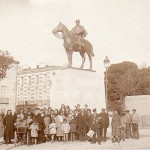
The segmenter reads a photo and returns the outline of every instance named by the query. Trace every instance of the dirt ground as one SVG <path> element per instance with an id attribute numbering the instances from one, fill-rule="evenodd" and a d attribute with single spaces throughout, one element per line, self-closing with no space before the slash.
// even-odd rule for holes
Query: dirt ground
<path id="1" fill-rule="evenodd" d="M 126 139 L 126 141 L 122 141 L 119 143 L 112 143 L 111 140 L 109 140 L 105 143 L 100 144 L 102 145 L 95 144 L 91 144 L 91 143 L 87 141 L 88 142 L 78 142 L 80 141 L 72 142 L 57 142 L 53 143 L 49 142 L 46 143 L 29 146 L 28 147 L 25 145 L 16 147 L 15 148 L 13 144 L 7 144 L 9 145 L 1 144 L 0 146 L 0 150 L 10 150 L 8 149 L 15 150 L 150 150 L 150 129 L 141 129 L 140 132 L 140 138 L 139 140 L 131 139 Z"/>

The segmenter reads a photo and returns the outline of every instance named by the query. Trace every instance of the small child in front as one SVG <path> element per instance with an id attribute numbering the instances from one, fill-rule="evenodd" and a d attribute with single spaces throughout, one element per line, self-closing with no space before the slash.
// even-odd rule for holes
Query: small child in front
<path id="1" fill-rule="evenodd" d="M 32 143 L 33 141 L 36 145 L 37 143 L 38 132 L 39 128 L 38 125 L 35 121 L 34 124 L 33 122 L 29 128 L 30 130 L 31 128 L 31 133 Z"/>
<path id="2" fill-rule="evenodd" d="M 64 118 L 63 123 L 61 127 L 62 130 L 64 135 L 64 141 L 68 141 L 68 135 L 70 131 L 70 125 L 68 124 L 66 118 L 65 120 Z"/>
<path id="3" fill-rule="evenodd" d="M 49 124 L 50 133 L 51 137 L 51 142 L 53 143 L 54 142 L 54 138 L 56 134 L 56 130 L 57 126 L 56 127 L 55 118 L 54 120 L 53 118 L 52 123 Z"/>

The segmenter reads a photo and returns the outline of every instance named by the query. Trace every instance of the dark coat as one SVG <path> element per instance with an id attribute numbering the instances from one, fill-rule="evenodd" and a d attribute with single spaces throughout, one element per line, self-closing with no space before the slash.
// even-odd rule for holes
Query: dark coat
<path id="1" fill-rule="evenodd" d="M 95 121 L 96 119 L 96 128 L 98 129 L 102 128 L 102 119 L 99 118 L 101 117 L 100 114 L 96 114 Z"/>
<path id="2" fill-rule="evenodd" d="M 75 133 L 77 130 L 77 123 L 76 119 L 72 119 L 69 124 L 70 124 L 70 132 L 71 132 Z"/>
<path id="3" fill-rule="evenodd" d="M 35 122 L 38 123 L 39 129 L 40 129 L 38 135 L 38 140 L 41 141 L 43 140 L 44 136 L 44 129 L 46 128 L 43 117 L 39 114 L 35 116 L 34 117 L 32 121 L 33 122 L 30 122 L 29 126 L 30 125 Z"/>
<path id="4" fill-rule="evenodd" d="M 109 127 L 109 117 L 107 113 L 100 113 L 99 116 L 102 117 L 101 122 L 102 122 L 102 126 L 105 127 L 109 128 L 107 127 Z"/>
<path id="5" fill-rule="evenodd" d="M 94 116 L 95 115 L 91 114 L 89 115 L 88 116 L 88 123 L 87 121 L 88 127 L 92 128 L 91 127 L 92 123 L 93 125 Z"/>
<path id="6" fill-rule="evenodd" d="M 101 119 L 99 119 L 100 115 L 99 114 L 93 115 L 93 113 L 90 117 L 89 124 L 90 122 L 90 127 L 93 131 L 97 131 L 95 130 L 98 129 L 102 128 Z"/>
<path id="7" fill-rule="evenodd" d="M 5 130 L 4 131 L 4 140 L 9 140 L 14 138 L 14 122 L 15 124 L 14 117 L 11 115 L 6 115 L 4 118 L 3 122 Z"/>
<path id="8" fill-rule="evenodd" d="M 77 116 L 77 133 L 80 134 L 86 134 L 87 130 L 87 123 L 88 117 L 86 113 L 85 112 L 82 116 L 82 113 L 79 113 Z"/>
<path id="9" fill-rule="evenodd" d="M 45 125 L 43 117 L 39 114 L 36 116 L 35 115 L 31 123 L 30 123 L 31 125 L 34 121 L 35 122 L 39 124 L 39 128 L 42 130 L 46 129 L 45 128 Z"/>
<path id="10" fill-rule="evenodd" d="M 32 120 L 34 116 L 34 114 L 35 113 L 29 112 L 25 114 L 25 119 L 29 118 L 27 117 L 30 116 L 31 116 Z"/>

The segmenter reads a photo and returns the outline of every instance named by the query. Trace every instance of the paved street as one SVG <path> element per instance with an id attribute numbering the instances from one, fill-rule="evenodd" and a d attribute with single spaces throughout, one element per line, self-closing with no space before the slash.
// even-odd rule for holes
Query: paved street
<path id="1" fill-rule="evenodd" d="M 51 142 L 47 142 L 47 143 L 30 146 L 27 147 L 26 145 L 17 147 L 13 147 L 15 146 L 13 144 L 7 145 L 0 145 L 0 149 L 5 150 L 10 150 L 8 149 L 15 150 L 24 150 L 22 149 L 31 150 L 88 150 L 96 150 L 100 149 L 105 150 L 116 150 L 114 149 L 123 150 L 150 150 L 150 129 L 143 129 L 141 130 L 140 131 L 140 139 L 138 140 L 128 139 L 124 142 L 121 141 L 121 143 L 111 143 L 111 140 L 109 140 L 105 143 L 102 143 L 102 145 L 95 144 L 91 144 L 88 142 L 70 142 L 66 143 L 62 142 L 56 142 L 52 144 Z"/>

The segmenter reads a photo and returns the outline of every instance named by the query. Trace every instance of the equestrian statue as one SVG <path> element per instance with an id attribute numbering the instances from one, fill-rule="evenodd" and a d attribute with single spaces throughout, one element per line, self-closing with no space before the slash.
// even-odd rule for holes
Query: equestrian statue
<path id="1" fill-rule="evenodd" d="M 85 54 L 87 54 L 89 58 L 90 64 L 90 68 L 88 69 L 92 70 L 92 58 L 94 55 L 93 48 L 91 44 L 88 40 L 84 39 L 86 37 L 87 33 L 87 32 L 83 26 L 81 25 L 80 24 L 80 20 L 76 20 L 76 25 L 70 32 L 68 29 L 65 25 L 60 22 L 58 26 L 52 30 L 53 33 L 57 38 L 62 39 L 64 40 L 64 44 L 63 44 L 67 54 L 69 65 L 68 63 L 68 67 L 72 67 L 72 57 L 73 51 L 75 52 L 79 52 L 82 58 L 82 63 L 80 68 L 82 69 L 84 66 L 85 58 L 86 60 Z M 60 34 L 61 33 L 63 34 Z"/>

